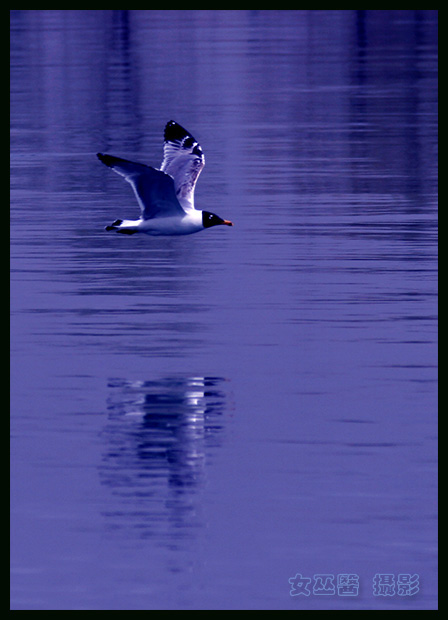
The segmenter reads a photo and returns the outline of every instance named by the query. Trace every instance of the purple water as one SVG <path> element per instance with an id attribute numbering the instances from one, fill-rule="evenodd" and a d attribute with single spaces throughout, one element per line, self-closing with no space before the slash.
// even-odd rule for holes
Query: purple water
<path id="1" fill-rule="evenodd" d="M 437 11 L 62 11 L 11 11 L 11 609 L 41 609 L 436 609 L 437 119 Z M 171 118 L 185 126 L 201 143 L 207 163 L 196 188 L 196 204 L 234 222 L 234 228 L 218 227 L 184 238 L 127 237 L 104 232 L 104 226 L 118 217 L 135 218 L 139 210 L 130 187 L 95 159 L 98 150 L 160 166 L 164 124 Z"/>

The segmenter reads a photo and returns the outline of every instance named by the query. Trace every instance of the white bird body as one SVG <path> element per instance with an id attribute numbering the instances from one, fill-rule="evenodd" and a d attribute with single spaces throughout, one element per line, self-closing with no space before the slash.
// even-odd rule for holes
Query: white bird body
<path id="1" fill-rule="evenodd" d="M 131 234 L 138 232 L 154 236 L 161 235 L 182 235 L 194 233 L 204 229 L 202 222 L 202 211 L 195 210 L 195 212 L 182 217 L 174 216 L 159 217 L 145 220 L 141 218 L 137 220 L 117 220 L 118 225 L 114 224 L 110 227 L 106 228 L 110 230 L 112 229 L 125 234 Z"/>
<path id="2" fill-rule="evenodd" d="M 233 226 L 232 222 L 223 219 L 211 212 L 194 209 L 194 190 L 197 179 L 204 166 L 204 157 L 200 145 L 186 130 L 173 120 L 166 124 L 164 135 L 164 157 L 160 170 L 145 165 L 109 155 L 98 153 L 98 158 L 106 165 L 122 176 L 131 184 L 141 209 L 141 217 L 137 220 L 117 220 L 105 229 L 125 234 L 145 233 L 149 235 L 182 235 L 195 233 L 206 228 L 218 225 Z"/>

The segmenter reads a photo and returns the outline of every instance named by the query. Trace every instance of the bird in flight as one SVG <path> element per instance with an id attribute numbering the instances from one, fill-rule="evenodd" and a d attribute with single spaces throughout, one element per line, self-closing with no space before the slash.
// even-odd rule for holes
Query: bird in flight
<path id="1" fill-rule="evenodd" d="M 204 157 L 201 147 L 194 137 L 175 121 L 170 121 L 165 125 L 164 136 L 163 159 L 160 169 L 106 154 L 98 153 L 96 157 L 130 183 L 137 198 L 142 213 L 138 220 L 127 220 L 117 219 L 105 230 L 130 235 L 141 232 L 150 235 L 182 235 L 195 233 L 207 228 L 219 225 L 233 226 L 232 222 L 207 211 L 196 210 L 194 206 L 194 191 L 197 180 L 204 166 Z"/>

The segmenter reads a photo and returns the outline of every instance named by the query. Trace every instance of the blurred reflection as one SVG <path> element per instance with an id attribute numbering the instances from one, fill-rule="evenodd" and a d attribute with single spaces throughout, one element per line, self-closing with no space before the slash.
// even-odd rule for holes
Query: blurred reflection
<path id="1" fill-rule="evenodd" d="M 227 397 L 224 388 L 227 383 L 222 377 L 166 377 L 160 380 L 134 381 L 115 379 L 109 381 L 110 395 L 108 399 L 109 422 L 103 433 L 106 440 L 106 449 L 100 469 L 101 481 L 124 501 L 115 502 L 113 510 L 107 514 L 115 528 L 126 527 L 138 527 L 142 536 L 161 534 L 168 524 L 176 526 L 177 535 L 181 534 L 183 528 L 200 525 L 197 496 L 206 476 L 206 463 L 213 450 L 222 445 L 223 415 L 228 408 Z"/>

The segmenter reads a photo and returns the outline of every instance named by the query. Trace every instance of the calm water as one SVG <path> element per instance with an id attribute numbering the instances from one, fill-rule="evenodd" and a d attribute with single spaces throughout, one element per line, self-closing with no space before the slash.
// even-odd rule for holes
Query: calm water
<path id="1" fill-rule="evenodd" d="M 12 609 L 436 609 L 436 401 L 437 15 L 435 11 L 32 11 L 11 12 L 11 303 Z M 160 165 L 163 127 L 171 118 L 186 126 L 202 144 L 207 162 L 196 189 L 197 204 L 235 222 L 234 228 L 220 227 L 184 238 L 130 237 L 104 233 L 103 227 L 117 217 L 134 218 L 139 211 L 130 187 L 95 159 L 97 150 Z M 382 580 L 374 595 L 375 575 Z"/>

